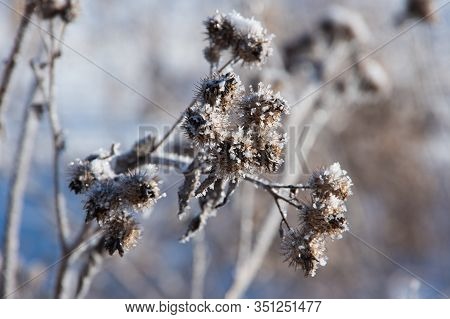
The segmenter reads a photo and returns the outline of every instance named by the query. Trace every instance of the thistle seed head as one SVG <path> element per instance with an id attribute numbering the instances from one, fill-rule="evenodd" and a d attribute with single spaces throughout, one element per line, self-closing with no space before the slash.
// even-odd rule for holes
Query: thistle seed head
<path id="1" fill-rule="evenodd" d="M 256 91 L 250 86 L 250 93 L 244 97 L 242 99 L 239 103 L 239 107 L 243 112 L 244 125 L 247 126 L 254 124 L 259 127 L 264 128 L 272 128 L 280 126 L 281 116 L 284 112 L 285 115 L 288 112 L 289 108 L 286 101 L 281 97 L 279 93 L 274 94 L 269 85 L 266 87 L 260 82 Z"/>
<path id="2" fill-rule="evenodd" d="M 311 207 L 309 207 L 299 213 L 300 221 L 301 226 L 312 233 L 318 234 L 329 237 L 333 239 L 339 239 L 342 237 L 342 233 L 349 229 L 347 220 L 345 214 L 347 210 L 344 201 L 332 195 L 323 200 L 314 202 Z"/>
<path id="3" fill-rule="evenodd" d="M 146 207 L 153 206 L 160 197 L 160 191 L 156 179 L 148 174 L 144 172 L 137 171 L 135 172 L 131 172 L 128 174 L 120 176 L 117 182 L 122 189 L 121 192 L 124 202 L 126 202 L 136 210 Z"/>
<path id="4" fill-rule="evenodd" d="M 360 43 L 364 43 L 368 42 L 371 36 L 368 26 L 360 14 L 356 12 L 340 6 L 332 6 L 325 15 L 320 22 L 320 29 L 330 44 L 336 41 L 357 41 Z"/>
<path id="5" fill-rule="evenodd" d="M 262 27 L 261 23 L 253 19 L 244 18 L 238 12 L 233 12 L 228 14 L 223 14 L 217 13 L 213 16 L 208 18 L 204 23 L 205 24 L 207 37 L 209 41 L 209 47 L 204 51 L 206 59 L 212 63 L 217 63 L 220 58 L 220 52 L 230 48 L 235 59 L 247 64 L 254 64 L 259 65 L 265 62 L 266 58 L 272 54 L 271 41 L 274 35 L 268 35 L 267 30 Z"/>
<path id="6" fill-rule="evenodd" d="M 322 167 L 321 169 L 314 171 L 309 181 L 309 185 L 313 191 L 312 195 L 316 198 L 324 199 L 329 196 L 333 195 L 342 200 L 348 199 L 346 198 L 353 193 L 351 191 L 351 187 L 353 184 L 351 178 L 348 176 L 346 171 L 341 169 L 340 164 L 336 162 L 328 167 Z"/>
<path id="7" fill-rule="evenodd" d="M 134 248 L 137 244 L 141 236 L 141 230 L 138 224 L 132 216 L 124 212 L 120 212 L 112 216 L 108 220 L 103 227 L 105 235 L 104 238 L 104 246 L 111 256 L 117 250 L 121 258 L 124 254 L 124 252 Z"/>
<path id="8" fill-rule="evenodd" d="M 52 19 L 56 17 L 60 17 L 65 23 L 69 23 L 76 19 L 79 14 L 80 9 L 78 0 L 37 0 L 37 12 L 41 19 L 45 20 Z"/>
<path id="9" fill-rule="evenodd" d="M 285 258 L 284 262 L 288 262 L 290 266 L 297 270 L 299 268 L 303 270 L 306 277 L 314 277 L 319 266 L 325 266 L 327 262 L 327 258 L 325 255 L 326 250 L 324 238 L 321 236 L 315 236 L 306 232 L 302 229 L 291 229 L 283 236 L 281 243 L 281 251 Z"/>
<path id="10" fill-rule="evenodd" d="M 86 222 L 96 219 L 100 226 L 101 226 L 112 216 L 116 213 L 122 211 L 128 211 L 141 212 L 146 208 L 153 206 L 160 197 L 160 192 L 156 178 L 141 172 L 132 172 L 122 175 L 120 175 L 113 179 L 106 179 L 97 181 L 87 192 L 87 198 L 84 207 L 86 214 Z"/>
<path id="11" fill-rule="evenodd" d="M 406 14 L 409 16 L 417 18 L 421 18 L 425 19 L 425 21 L 429 22 L 433 22 L 436 20 L 436 16 L 432 14 L 435 8 L 434 5 L 434 1 L 432 0 L 409 0 L 407 1 L 406 10 Z"/>
<path id="12" fill-rule="evenodd" d="M 212 48 L 216 50 L 225 50 L 230 47 L 231 43 L 233 43 L 235 34 L 234 27 L 227 18 L 227 16 L 218 12 L 213 16 L 207 18 L 204 22 L 206 29 L 206 33 L 209 40 Z"/>
<path id="13" fill-rule="evenodd" d="M 68 169 L 69 189 L 73 191 L 75 194 L 84 193 L 87 191 L 96 180 L 96 178 L 92 169 L 89 161 L 77 159 L 70 163 Z"/>
<path id="14" fill-rule="evenodd" d="M 220 107 L 223 111 L 227 111 L 232 105 L 233 101 L 237 99 L 242 95 L 244 90 L 239 78 L 234 72 L 229 72 L 225 74 L 215 74 L 203 80 L 199 87 L 198 94 L 198 100 L 203 103 L 208 104 L 214 107 Z"/>

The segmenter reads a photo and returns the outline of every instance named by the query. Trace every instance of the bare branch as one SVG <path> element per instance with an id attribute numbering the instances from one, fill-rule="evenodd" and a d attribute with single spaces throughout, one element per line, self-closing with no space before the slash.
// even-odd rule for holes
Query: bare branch
<path id="1" fill-rule="evenodd" d="M 55 38 L 53 35 L 54 31 L 54 24 L 53 20 L 49 20 L 50 32 L 50 47 L 48 65 L 48 77 L 49 81 L 48 94 L 48 111 L 51 129 L 53 137 L 54 154 L 53 159 L 53 173 L 54 195 L 54 201 L 57 225 L 58 235 L 61 247 L 63 253 L 67 253 L 67 240 L 69 233 L 66 208 L 65 207 L 65 200 L 62 192 L 60 175 L 61 167 L 61 156 L 65 146 L 64 138 L 56 107 L 55 96 L 55 65 L 56 59 L 60 56 L 60 52 L 57 48 Z M 66 28 L 63 26 L 61 34 Z M 62 39 L 63 33 L 59 38 Z"/>
<path id="2" fill-rule="evenodd" d="M 205 233 L 202 229 L 193 240 L 193 258 L 192 275 L 191 294 L 191 298 L 196 299 L 203 298 L 204 282 L 208 264 L 207 255 L 207 246 L 205 240 Z"/>
<path id="3" fill-rule="evenodd" d="M 99 271 L 102 264 L 104 260 L 104 256 L 103 252 L 104 248 L 103 242 L 93 247 L 90 251 L 88 255 L 87 260 L 80 272 L 78 278 L 77 287 L 75 291 L 75 298 L 84 298 L 88 292 L 91 285 L 94 277 Z"/>
<path id="4" fill-rule="evenodd" d="M 252 246 L 253 228 L 253 221 L 255 198 L 255 188 L 248 184 L 243 184 L 238 194 L 239 198 L 233 202 L 240 207 L 236 207 L 240 212 L 241 217 L 240 222 L 240 234 L 239 239 L 238 254 L 236 264 L 236 272 L 241 272 L 240 268 L 247 259 L 251 251 Z"/>
<path id="5" fill-rule="evenodd" d="M 97 245 L 100 238 L 103 233 L 100 229 L 96 228 L 93 232 L 89 224 L 85 224 L 79 234 L 70 247 L 67 248 L 68 252 L 62 257 L 58 272 L 56 276 L 55 294 L 55 298 L 65 298 L 69 297 L 69 287 L 67 287 L 68 277 L 69 271 L 74 262 L 84 253 L 88 250 Z"/>
<path id="6" fill-rule="evenodd" d="M 30 18 L 36 6 L 36 1 L 32 0 L 27 0 L 17 33 L 14 42 L 13 46 L 5 65 L 0 84 L 0 132 L 2 131 L 3 121 L 3 113 L 4 111 L 2 107 L 3 101 L 9 85 L 16 63 L 17 58 L 20 52 L 24 37 L 25 34 L 30 21 Z"/>
<path id="7" fill-rule="evenodd" d="M 21 134 L 18 147 L 16 152 L 13 171 L 10 184 L 10 190 L 7 201 L 4 242 L 4 258 L 2 266 L 2 273 L 4 277 L 0 292 L 0 296 L 7 296 L 14 291 L 17 285 L 16 280 L 18 265 L 19 241 L 19 228 L 21 221 L 22 207 L 24 194 L 33 151 L 34 142 L 39 123 L 43 110 L 42 105 L 32 104 L 38 88 L 38 80 L 34 79 L 29 92 L 26 102 L 26 107 L 23 121 L 22 122 Z"/>

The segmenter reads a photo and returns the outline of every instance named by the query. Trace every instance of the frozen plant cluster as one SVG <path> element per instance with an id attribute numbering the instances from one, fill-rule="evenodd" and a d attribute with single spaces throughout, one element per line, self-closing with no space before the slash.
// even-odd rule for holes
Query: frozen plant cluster
<path id="1" fill-rule="evenodd" d="M 83 160 L 78 159 L 70 163 L 68 171 L 69 179 L 69 187 L 74 193 L 84 195 L 85 223 L 95 220 L 103 233 L 102 241 L 106 251 L 112 256 L 116 250 L 122 257 L 124 252 L 136 246 L 141 234 L 141 230 L 135 216 L 153 206 L 160 197 L 160 190 L 152 168 L 142 168 L 122 174 L 115 174 L 110 166 L 111 162 L 109 155 L 92 155 Z"/>
<path id="2" fill-rule="evenodd" d="M 72 163 L 69 172 L 71 190 L 85 196 L 84 207 L 87 222 L 96 221 L 103 233 L 103 247 L 112 255 L 116 250 L 122 256 L 125 251 L 135 246 L 141 231 L 135 218 L 136 213 L 154 205 L 161 196 L 154 173 L 142 173 L 142 168 L 149 163 L 176 167 L 182 170 L 184 181 L 178 191 L 179 206 L 178 217 L 183 220 L 189 213 L 191 204 L 195 199 L 198 203 L 199 211 L 190 217 L 186 231 L 179 241 L 187 242 L 201 231 L 222 206 L 226 205 L 240 183 L 245 181 L 264 188 L 274 199 L 281 214 L 282 251 L 288 263 L 296 268 L 302 268 L 307 276 L 314 276 L 318 266 L 326 264 L 325 243 L 326 238 L 337 239 L 348 229 L 345 202 L 351 193 L 352 181 L 338 163 L 314 172 L 306 184 L 290 185 L 278 185 L 260 178 L 264 174 L 277 172 L 283 162 L 283 155 L 287 137 L 282 132 L 283 121 L 289 110 L 289 104 L 269 86 L 260 83 L 255 87 L 246 87 L 231 67 L 239 61 L 248 66 L 261 65 L 270 53 L 272 36 L 256 20 L 245 18 L 235 12 L 228 14 L 217 13 L 206 20 L 205 25 L 209 43 L 205 51 L 205 58 L 210 64 L 210 74 L 200 81 L 192 101 L 172 128 L 159 142 L 152 136 L 143 137 L 128 153 L 119 155 L 113 146 L 109 154 L 94 155 Z M 179 124 L 193 148 L 193 153 L 178 162 L 172 154 L 155 152 L 175 130 Z M 299 222 L 298 227 L 290 227 L 280 200 L 296 208 Z M 222 51 L 231 49 L 231 59 L 219 68 Z M 296 196 L 304 192 L 310 192 L 310 201 L 303 201 Z"/>
<path id="3" fill-rule="evenodd" d="M 342 238 L 342 233 L 348 230 L 348 223 L 345 214 L 347 211 L 345 202 L 352 193 L 351 190 L 352 182 L 346 171 L 342 170 L 339 163 L 334 163 L 328 167 L 324 167 L 314 172 L 311 176 L 307 185 L 303 186 L 303 190 L 310 189 L 310 202 L 297 206 L 299 221 L 298 227 L 292 228 L 288 226 L 289 229 L 283 234 L 281 246 L 283 255 L 288 263 L 295 268 L 300 268 L 304 270 L 306 276 L 315 276 L 318 266 L 326 266 L 327 260 L 325 245 L 328 238 L 333 240 Z"/>
<path id="4" fill-rule="evenodd" d="M 257 89 L 250 88 L 249 93 L 246 94 L 238 76 L 231 72 L 224 75 L 215 75 L 204 80 L 201 84 L 196 103 L 187 110 L 182 126 L 187 135 L 203 155 L 210 168 L 207 185 L 203 185 L 200 189 L 204 190 L 220 178 L 229 179 L 241 178 L 247 174 L 270 172 L 275 172 L 282 162 L 282 155 L 286 137 L 278 130 L 281 125 L 282 115 L 288 111 L 288 106 L 286 102 L 278 93 L 274 94 L 272 90 L 260 83 Z"/>

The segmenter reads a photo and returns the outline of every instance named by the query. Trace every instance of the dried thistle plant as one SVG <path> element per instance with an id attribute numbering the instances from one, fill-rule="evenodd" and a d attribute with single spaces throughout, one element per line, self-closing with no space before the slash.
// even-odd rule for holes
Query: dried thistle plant
<path id="1" fill-rule="evenodd" d="M 283 221 L 280 230 L 282 234 L 281 248 L 286 261 L 295 268 L 302 268 L 307 276 L 314 276 L 319 265 L 326 265 L 325 244 L 327 239 L 337 239 L 348 229 L 345 202 L 351 193 L 352 181 L 338 163 L 314 172 L 307 184 L 289 185 L 280 185 L 268 182 L 261 178 L 261 174 L 277 172 L 283 162 L 284 152 L 287 137 L 282 132 L 283 121 L 289 110 L 289 105 L 281 95 L 262 83 L 246 88 L 232 67 L 237 62 L 250 66 L 261 66 L 270 54 L 272 37 L 257 20 L 245 18 L 235 12 L 227 14 L 218 13 L 204 21 L 208 44 L 204 52 L 211 67 L 210 75 L 199 81 L 193 101 L 168 133 L 158 142 L 152 137 L 146 137 L 137 142 L 129 152 L 120 155 L 114 146 L 109 153 L 101 153 L 89 156 L 84 160 L 75 160 L 69 167 L 69 186 L 75 193 L 83 195 L 87 223 L 95 220 L 103 232 L 103 248 L 112 255 L 117 250 L 120 256 L 136 245 L 141 234 L 141 229 L 136 220 L 136 214 L 153 205 L 161 196 L 157 181 L 153 173 L 142 174 L 139 167 L 149 163 L 164 164 L 182 169 L 185 181 L 178 191 L 179 205 L 178 217 L 182 219 L 188 215 L 191 202 L 197 199 L 200 210 L 191 217 L 186 230 L 180 241 L 187 242 L 206 226 L 209 219 L 217 214 L 218 210 L 229 202 L 232 195 L 241 182 L 249 182 L 262 187 L 272 196 L 279 209 Z M 169 158 L 167 153 L 155 153 L 159 146 L 165 143 L 178 124 L 195 150 L 194 155 L 186 160 Z M 347 38 L 359 37 L 351 22 L 334 18 L 328 21 L 333 25 L 328 32 L 344 33 Z M 284 201 L 296 209 L 299 221 L 297 227 L 290 227 L 279 201 Z M 232 58 L 221 67 L 218 65 L 225 50 L 229 50 Z M 298 197 L 309 191 L 308 201 Z"/>

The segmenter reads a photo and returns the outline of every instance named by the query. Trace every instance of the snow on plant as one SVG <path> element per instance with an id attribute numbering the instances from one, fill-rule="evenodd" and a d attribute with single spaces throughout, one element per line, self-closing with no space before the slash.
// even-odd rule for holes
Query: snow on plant
<path id="1" fill-rule="evenodd" d="M 121 154 L 113 147 L 110 154 L 92 155 L 83 160 L 76 160 L 69 166 L 69 187 L 76 193 L 83 195 L 87 223 L 95 220 L 103 233 L 103 248 L 110 254 L 118 252 L 120 256 L 137 244 L 141 231 L 135 215 L 156 203 L 161 197 L 155 173 L 142 173 L 142 169 L 153 159 L 155 150 L 165 142 L 178 124 L 195 149 L 195 154 L 186 164 L 170 162 L 174 166 L 182 168 L 185 180 L 179 191 L 179 219 L 186 218 L 189 214 L 190 202 L 198 200 L 200 211 L 192 217 L 180 242 L 187 242 L 206 226 L 209 218 L 215 216 L 219 208 L 225 205 L 241 182 L 246 181 L 261 187 L 271 194 L 278 206 L 283 222 L 280 226 L 282 252 L 289 265 L 303 269 L 306 276 L 314 276 L 318 266 L 326 264 L 325 243 L 327 238 L 338 239 L 348 227 L 344 202 L 351 193 L 352 181 L 338 163 L 314 172 L 306 185 L 277 185 L 264 180 L 261 176 L 266 173 L 276 173 L 283 162 L 286 137 L 281 130 L 284 118 L 288 115 L 289 106 L 286 100 L 269 86 L 260 83 L 255 87 L 246 87 L 231 67 L 238 62 L 250 67 L 262 65 L 270 54 L 272 37 L 259 21 L 242 17 L 239 13 L 233 12 L 228 14 L 217 13 L 206 19 L 205 23 L 208 45 L 204 51 L 206 60 L 210 63 L 211 73 L 199 82 L 194 99 L 168 133 L 157 144 L 154 138 L 144 138 L 129 153 Z M 299 220 L 299 227 L 290 227 L 279 201 L 283 201 L 296 209 Z M 218 68 L 224 50 L 231 51 L 231 59 Z M 299 198 L 299 193 L 310 192 L 310 204 Z M 147 159 L 140 162 L 137 158 Z"/>

